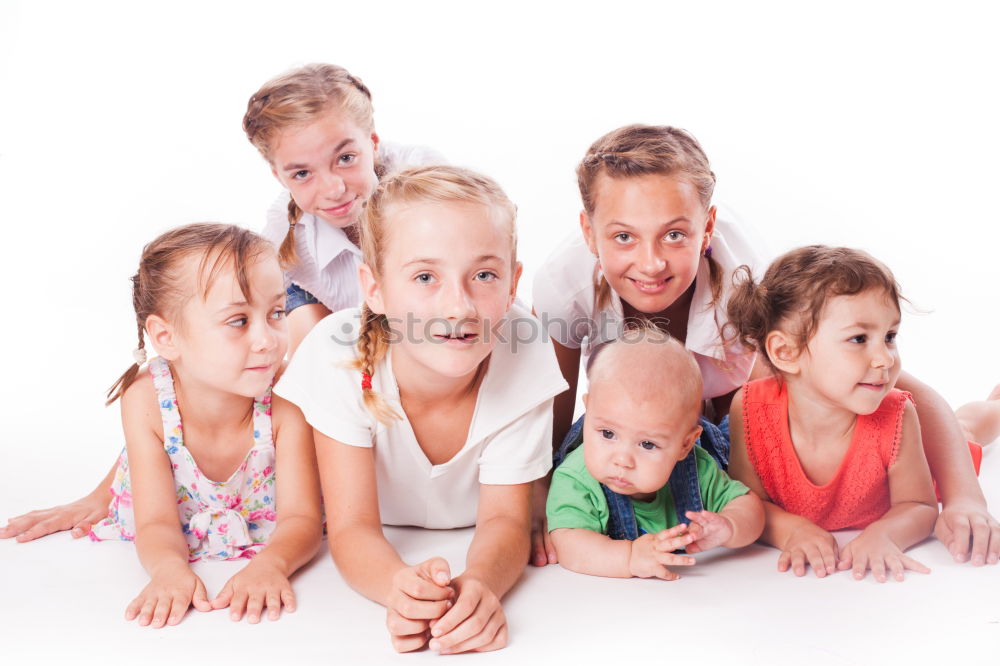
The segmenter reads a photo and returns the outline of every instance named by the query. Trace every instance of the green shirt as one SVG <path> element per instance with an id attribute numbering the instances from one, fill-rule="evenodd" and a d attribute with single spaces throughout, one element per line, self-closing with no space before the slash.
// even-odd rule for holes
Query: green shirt
<path id="1" fill-rule="evenodd" d="M 546 506 L 549 530 L 564 528 L 586 529 L 606 535 L 609 512 L 606 498 L 600 484 L 586 469 L 582 445 L 569 454 L 553 475 Z M 732 500 L 749 492 L 745 485 L 732 479 L 719 468 L 711 456 L 699 447 L 695 445 L 696 463 L 702 501 L 705 510 L 717 513 Z M 640 533 L 654 534 L 678 524 L 672 496 L 667 485 L 656 492 L 653 500 L 646 502 L 631 500 Z"/>

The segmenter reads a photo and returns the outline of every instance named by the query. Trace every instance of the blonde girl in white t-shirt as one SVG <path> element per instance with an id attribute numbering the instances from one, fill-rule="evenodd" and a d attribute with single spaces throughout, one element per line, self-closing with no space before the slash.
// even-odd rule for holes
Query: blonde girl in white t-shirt
<path id="1" fill-rule="evenodd" d="M 367 87 L 344 68 L 329 64 L 313 64 L 299 67 L 268 81 L 250 97 L 242 124 L 248 138 L 268 162 L 273 174 L 288 191 L 282 194 L 268 212 L 264 236 L 278 247 L 286 284 L 290 355 L 314 324 L 333 311 L 359 305 L 361 298 L 356 273 L 362 254 L 357 245 L 357 221 L 364 203 L 374 189 L 381 174 L 412 165 L 441 162 L 439 154 L 424 148 L 382 144 L 374 129 L 371 96 Z M 85 535 L 106 513 L 115 471 L 115 464 L 92 492 L 75 502 L 11 518 L 0 530 L 0 538 L 16 537 L 22 543 L 60 530 L 70 530 L 74 539 Z"/>
<path id="2" fill-rule="evenodd" d="M 507 644 L 507 624 L 500 600 L 520 576 L 528 556 L 531 484 L 551 467 L 551 398 L 566 388 L 551 347 L 532 316 L 514 303 L 521 266 L 516 260 L 515 207 L 492 180 L 463 169 L 441 166 L 420 168 L 385 177 L 366 206 L 361 223 L 363 308 L 338 312 L 323 320 L 306 336 L 274 391 L 300 407 L 314 430 L 331 553 L 345 580 L 360 593 L 385 606 L 392 644 L 401 652 L 428 646 L 442 653 L 494 650 Z M 417 563 L 406 562 L 383 535 L 382 524 L 451 528 L 476 525 L 464 572 L 453 576 L 445 559 L 436 557 Z"/>
<path id="3" fill-rule="evenodd" d="M 616 337 L 624 319 L 635 318 L 651 321 L 685 344 L 699 363 L 704 379 L 704 399 L 711 400 L 716 422 L 726 419 L 734 392 L 749 377 L 756 355 L 723 332 L 727 322 L 725 310 L 734 270 L 741 264 L 760 267 L 745 230 L 728 215 L 719 213 L 711 201 L 716 179 L 698 142 L 686 131 L 664 126 L 630 125 L 610 132 L 593 143 L 576 170 L 584 208 L 580 215 L 581 234 L 556 249 L 536 276 L 533 295 L 535 312 L 545 322 L 571 390 L 555 400 L 554 445 L 559 444 L 571 425 L 582 348 Z M 914 395 L 927 458 L 944 503 L 934 531 L 957 561 L 979 565 L 1000 562 L 1000 525 L 988 512 L 960 424 L 946 401 L 930 387 L 903 371 L 897 387 Z M 533 533 L 532 562 L 540 566 L 557 560 L 544 528 L 544 484 L 537 484 Z"/>

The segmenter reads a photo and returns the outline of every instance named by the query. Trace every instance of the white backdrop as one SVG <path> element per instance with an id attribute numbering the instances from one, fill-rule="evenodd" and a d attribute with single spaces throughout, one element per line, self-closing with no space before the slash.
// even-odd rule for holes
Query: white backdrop
<path id="1" fill-rule="evenodd" d="M 992 200 L 999 175 L 996 13 L 988 3 L 835 3 L 667 3 L 275 2 L 63 3 L 6 1 L 0 4 L 0 197 L 4 239 L 0 272 L 7 297 L 0 396 L 6 414 L 1 440 L 10 479 L 0 493 L 0 516 L 79 495 L 101 476 L 121 445 L 116 408 L 103 409 L 103 392 L 129 363 L 136 336 L 128 283 L 143 244 L 168 227 L 205 219 L 257 227 L 280 188 L 239 128 L 247 98 L 264 80 L 293 66 L 315 61 L 337 62 L 361 77 L 374 93 L 377 130 L 385 140 L 430 145 L 454 162 L 492 174 L 520 206 L 520 243 L 525 272 L 521 295 L 530 302 L 530 279 L 554 242 L 575 228 L 579 204 L 573 168 L 591 141 L 612 128 L 635 121 L 686 127 L 703 143 L 718 177 L 717 197 L 750 221 L 774 252 L 814 241 L 863 247 L 892 266 L 907 296 L 927 314 L 907 316 L 900 337 L 904 367 L 936 387 L 954 405 L 984 396 L 1000 378 L 997 332 L 997 208 Z"/>

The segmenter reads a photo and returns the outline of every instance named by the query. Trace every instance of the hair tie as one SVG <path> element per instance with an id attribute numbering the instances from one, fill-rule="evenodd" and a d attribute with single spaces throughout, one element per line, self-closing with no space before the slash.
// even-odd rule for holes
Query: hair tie
<path id="1" fill-rule="evenodd" d="M 141 348 L 137 348 L 132 351 L 132 355 L 136 365 L 142 366 L 146 362 L 147 358 L 147 354 L 145 349 Z"/>
<path id="2" fill-rule="evenodd" d="M 289 225 L 289 230 L 290 230 L 294 229 L 295 223 L 296 222 L 290 222 Z"/>
<path id="3" fill-rule="evenodd" d="M 362 380 L 361 384 L 362 390 L 372 390 L 372 377 L 370 374 L 362 372 Z"/>

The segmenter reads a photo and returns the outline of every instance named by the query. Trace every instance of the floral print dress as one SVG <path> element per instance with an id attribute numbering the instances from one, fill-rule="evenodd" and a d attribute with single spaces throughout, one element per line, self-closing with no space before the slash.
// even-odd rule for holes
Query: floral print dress
<path id="1" fill-rule="evenodd" d="M 149 370 L 155 386 L 163 424 L 165 450 L 173 470 L 179 519 L 189 548 L 189 560 L 250 558 L 264 547 L 276 524 L 275 481 L 275 449 L 272 441 L 270 388 L 253 402 L 253 429 L 254 445 L 241 464 L 228 480 L 217 482 L 204 477 L 183 441 L 183 431 L 169 363 L 158 356 L 149 362 Z M 90 533 L 91 540 L 135 540 L 135 526 L 127 454 L 123 449 L 111 489 L 112 497 L 107 517 L 93 527 Z"/>

